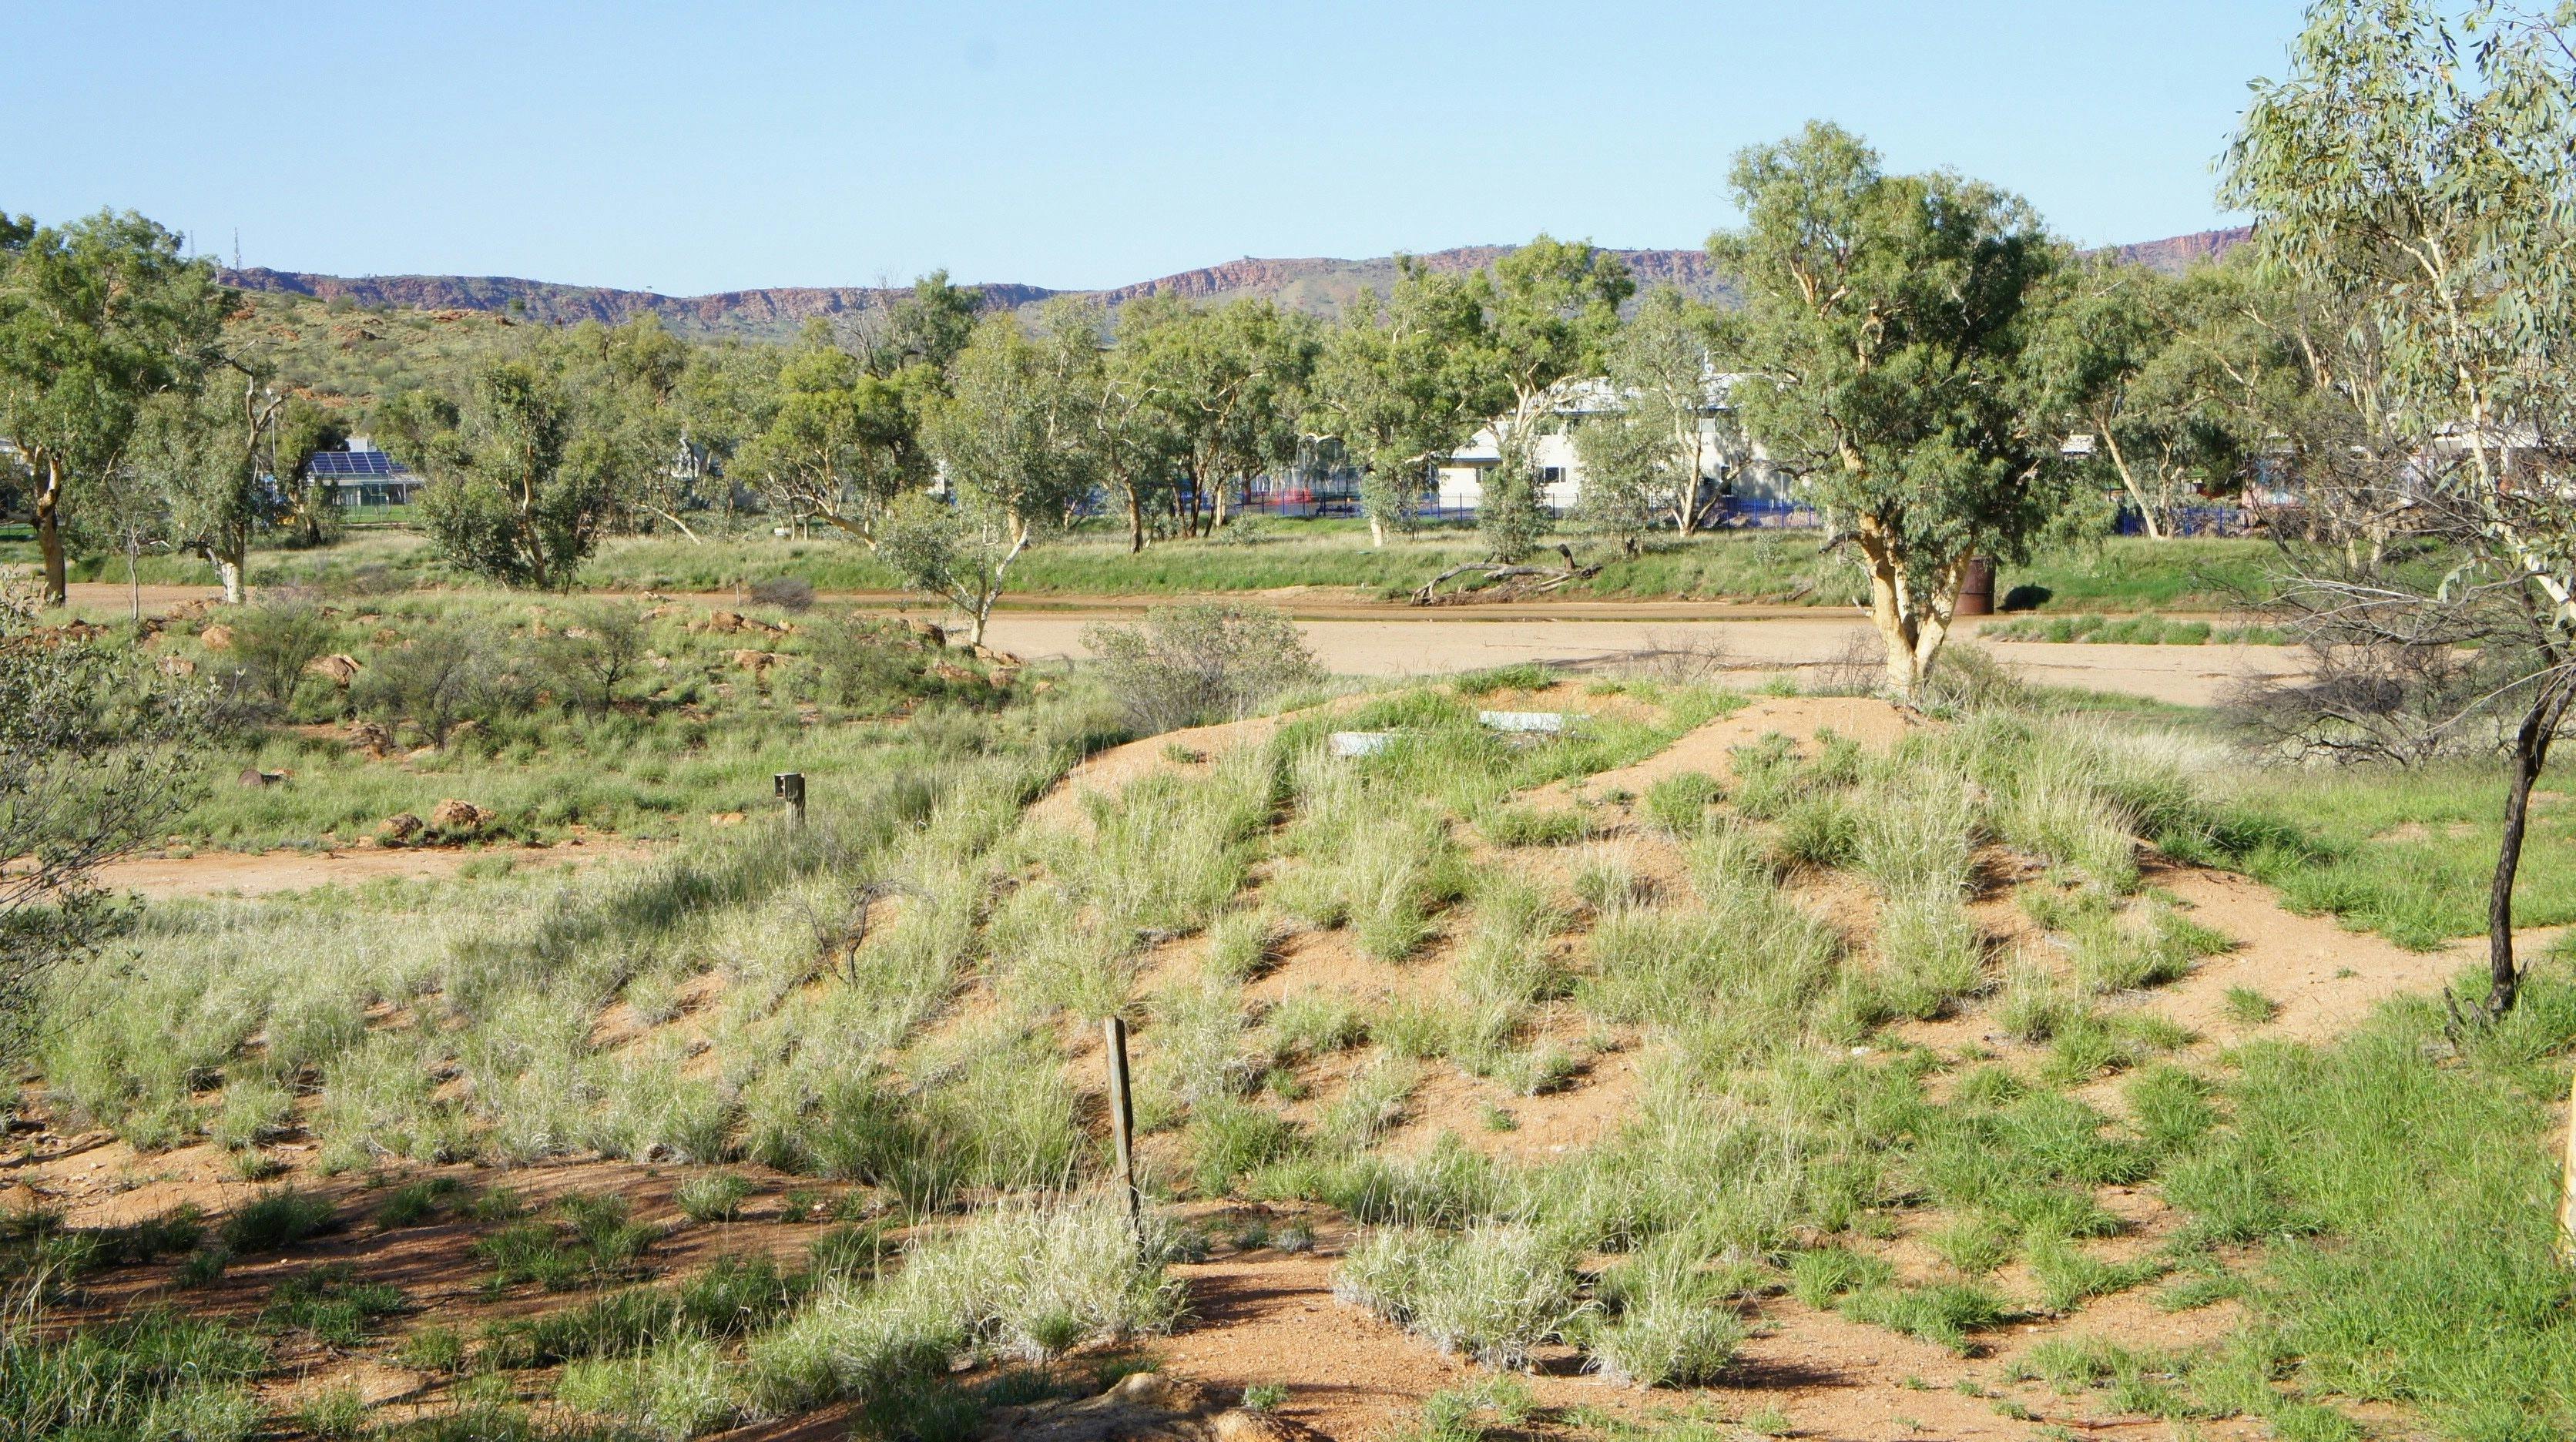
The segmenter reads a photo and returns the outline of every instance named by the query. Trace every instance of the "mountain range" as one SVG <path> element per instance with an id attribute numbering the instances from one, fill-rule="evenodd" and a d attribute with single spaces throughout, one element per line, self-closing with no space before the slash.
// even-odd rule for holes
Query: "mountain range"
<path id="1" fill-rule="evenodd" d="M 649 312 L 676 333 L 698 337 L 786 338 L 811 317 L 852 317 L 882 307 L 901 290 L 881 287 L 777 287 L 678 298 L 650 292 L 497 277 L 418 275 L 348 277 L 251 267 L 221 270 L 222 283 L 245 290 L 431 311 L 506 311 L 533 321 L 563 325 L 591 319 L 612 325 Z M 1020 309 L 1063 294 L 1091 294 L 1111 306 L 1163 291 L 1201 302 L 1263 296 L 1291 309 L 1334 316 L 1364 288 L 1384 293 L 1397 275 L 1394 256 L 1353 260 L 1332 258 L 1273 259 L 1246 258 L 1100 291 L 1072 292 L 1010 282 L 981 285 L 988 307 Z M 1668 283 L 1704 300 L 1726 300 L 1730 293 L 1703 251 L 1692 249 L 1617 250 L 1643 288 Z M 2121 259 L 2171 273 L 2222 255 L 2249 237 L 2246 228 L 2200 232 L 2111 248 Z M 1418 260 L 1435 270 L 1466 271 L 1484 268 L 1513 247 L 1465 246 L 1419 255 Z"/>

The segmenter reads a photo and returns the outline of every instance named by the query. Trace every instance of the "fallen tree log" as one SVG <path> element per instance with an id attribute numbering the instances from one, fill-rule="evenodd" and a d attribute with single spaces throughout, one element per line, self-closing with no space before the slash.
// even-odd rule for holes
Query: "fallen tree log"
<path id="1" fill-rule="evenodd" d="M 1432 605 L 1469 599 L 1509 601 L 1550 592 L 1572 581 L 1592 578 L 1602 570 L 1600 564 L 1578 565 L 1569 549 L 1561 544 L 1557 549 L 1565 564 L 1560 568 L 1488 561 L 1465 563 L 1445 569 L 1412 594 L 1412 605 Z M 1489 584 L 1474 591 L 1440 594 L 1438 587 L 1465 574 L 1483 576 Z"/>

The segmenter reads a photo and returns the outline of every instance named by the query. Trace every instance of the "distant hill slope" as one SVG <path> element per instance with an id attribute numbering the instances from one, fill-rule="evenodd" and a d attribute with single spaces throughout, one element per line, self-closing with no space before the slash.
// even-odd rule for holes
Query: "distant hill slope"
<path id="1" fill-rule="evenodd" d="M 592 320 L 613 324 L 651 313 L 677 333 L 779 340 L 792 335 L 809 318 L 853 316 L 884 306 L 896 291 L 875 287 L 781 287 L 687 297 L 511 278 L 419 275 L 344 277 L 254 267 L 220 272 L 224 283 L 246 290 L 428 311 L 507 311 L 553 325 Z M 1112 306 L 1163 290 L 1205 302 L 1264 296 L 1286 307 L 1325 316 L 1337 315 L 1363 288 L 1384 294 L 1397 275 L 1394 257 L 1362 258 L 1242 259 L 1092 293 Z M 1730 294 L 1702 251 L 1694 249 L 1618 250 L 1643 285 L 1672 284 L 1703 300 L 1723 300 Z M 2203 232 L 2114 248 L 2121 258 L 2171 273 L 2224 253 L 2249 235 L 2242 228 Z M 1463 271 L 1483 268 L 1512 247 L 1466 245 L 1417 257 L 1434 270 Z M 989 305 L 1021 309 L 1066 292 L 1015 283 L 985 283 Z"/>

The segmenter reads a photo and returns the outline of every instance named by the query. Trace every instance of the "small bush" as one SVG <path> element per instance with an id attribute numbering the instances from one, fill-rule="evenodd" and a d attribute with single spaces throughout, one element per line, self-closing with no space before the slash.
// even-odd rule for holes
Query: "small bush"
<path id="1" fill-rule="evenodd" d="M 1203 1198 L 1229 1195 L 1237 1179 L 1289 1154 L 1296 1144 L 1296 1128 L 1288 1119 L 1264 1108 L 1233 1101 L 1217 1101 L 1200 1106 L 1188 1130 L 1195 1186 Z"/>
<path id="2" fill-rule="evenodd" d="M 815 600 L 814 586 L 802 577 L 784 576 L 767 578 L 751 583 L 746 596 L 752 604 L 780 609 L 792 613 L 801 613 L 811 608 Z"/>
<path id="3" fill-rule="evenodd" d="M 1457 1234 L 1402 1228 L 1375 1231 L 1352 1248 L 1335 1278 L 1336 1296 L 1420 1334 L 1442 1349 L 1496 1369 L 1524 1367 L 1532 1348 L 1558 1335 L 1581 1310 L 1569 1253 L 1563 1243 L 1532 1227 L 1510 1224 L 1482 1224 Z"/>
<path id="4" fill-rule="evenodd" d="M 1153 608 L 1140 626 L 1089 625 L 1082 634 L 1110 693 L 1139 732 L 1153 734 L 1193 725 L 1242 719 L 1279 694 L 1320 680 L 1321 672 L 1292 619 L 1275 609 L 1222 602 Z"/>
<path id="5" fill-rule="evenodd" d="M 338 1347 L 355 1347 L 364 1341 L 378 1319 L 407 1310 L 408 1304 L 401 1291 L 390 1284 L 358 1281 L 350 1263 L 334 1263 L 315 1268 L 275 1287 L 259 1318 L 263 1326 L 274 1330 L 295 1329 L 305 1331 L 321 1342 Z"/>
<path id="6" fill-rule="evenodd" d="M 1969 1284 L 1937 1283 L 1919 1287 L 1881 1286 L 1846 1294 L 1837 1301 L 1836 1309 L 1854 1320 L 1868 1322 L 1942 1345 L 1964 1355 L 1975 1348 L 1971 1334 L 1992 1327 L 2009 1315 L 2004 1303 L 1987 1289 Z"/>
<path id="7" fill-rule="evenodd" d="M 698 1175 L 685 1181 L 675 1190 L 674 1205 L 690 1220 L 701 1222 L 732 1221 L 739 1213 L 743 1202 L 758 1191 L 757 1184 L 740 1174 L 727 1172 Z"/>
<path id="8" fill-rule="evenodd" d="M 382 1230 L 419 1225 L 459 1204 L 468 1194 L 462 1179 L 452 1176 L 439 1176 L 405 1184 L 391 1192 L 375 1211 L 371 1220 Z"/>
<path id="9" fill-rule="evenodd" d="M 1571 808 L 1547 808 L 1516 804 L 1491 807 L 1478 818 L 1478 828 L 1496 845 L 1507 847 L 1572 845 L 1589 835 L 1589 822 L 1581 812 Z"/>
<path id="10" fill-rule="evenodd" d="M 275 592 L 233 612 L 229 619 L 233 633 L 232 652 L 239 664 L 239 683 L 263 704 L 285 714 L 306 681 L 309 666 L 331 651 L 337 631 L 325 609 L 304 596 Z"/>
<path id="11" fill-rule="evenodd" d="M 266 1192 L 247 1204 L 224 1224 L 222 1235 L 226 1248 L 237 1253 L 254 1253 L 279 1250 L 326 1228 L 333 1217 L 330 1202 L 286 1187 Z"/>
<path id="12" fill-rule="evenodd" d="M 1648 819 L 1658 828 L 1679 839 L 1697 835 L 1706 825 L 1710 808 L 1723 797 L 1723 788 L 1715 779 L 1700 771 L 1685 771 L 1650 782 L 1641 801 Z"/>
<path id="13" fill-rule="evenodd" d="M 1358 1045 L 1369 1037 L 1369 1026 L 1354 1004 L 1342 994 L 1311 988 L 1282 997 L 1269 1011 L 1263 1023 L 1274 1055 L 1282 1059 L 1319 1056 Z"/>

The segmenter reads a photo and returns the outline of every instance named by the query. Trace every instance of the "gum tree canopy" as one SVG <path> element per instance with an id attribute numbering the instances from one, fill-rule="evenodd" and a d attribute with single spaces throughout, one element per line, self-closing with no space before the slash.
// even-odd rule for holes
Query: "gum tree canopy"
<path id="1" fill-rule="evenodd" d="M 2293 577 L 2292 589 L 2317 591 L 2375 641 L 2456 646 L 2460 619 L 2499 605 L 2512 624 L 2478 638 L 2481 650 L 2523 649 L 2522 676 L 2479 702 L 2517 710 L 2500 852 L 2490 889 L 2490 1016 L 2513 1006 L 2520 977 L 2512 937 L 2512 894 L 2532 788 L 2576 696 L 2576 295 L 2576 3 L 2555 3 L 2542 14 L 2486 2 L 2460 9 L 2408 0 L 2321 0 L 2311 7 L 2286 80 L 2260 82 L 2227 161 L 2226 198 L 2253 213 L 2263 253 L 2352 317 L 2336 348 L 2367 353 L 2390 397 L 2384 416 L 2404 450 L 2408 479 L 2386 508 L 2411 532 L 2449 546 L 2463 560 L 2429 592 L 2379 574 Z M 2324 491 L 2334 478 L 2310 474 L 2304 483 Z"/>
<path id="2" fill-rule="evenodd" d="M 1950 628 L 1958 592 L 1972 556 L 2020 559 L 2050 518 L 2064 485 L 2059 432 L 2034 353 L 2039 318 L 2067 255 L 2022 199 L 1953 174 L 1885 175 L 1875 152 L 1853 134 L 1818 121 L 1788 140 L 1743 151 L 1730 180 L 1748 224 L 1710 239 L 1712 259 L 1734 276 L 1746 299 L 1738 402 L 1750 430 L 1776 459 L 1799 473 L 1844 540 L 1857 547 L 1871 578 L 1873 616 L 1885 645 L 1888 687 L 1909 702 L 1917 700 Z"/>

